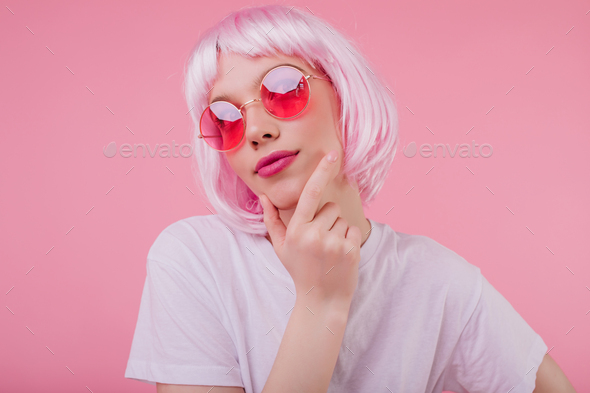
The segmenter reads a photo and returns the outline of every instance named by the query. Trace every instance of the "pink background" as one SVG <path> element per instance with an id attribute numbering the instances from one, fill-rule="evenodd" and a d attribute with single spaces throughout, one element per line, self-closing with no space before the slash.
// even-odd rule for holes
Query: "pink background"
<path id="1" fill-rule="evenodd" d="M 0 283 L 5 306 L 0 313 L 0 379 L 3 392 L 154 392 L 156 387 L 123 378 L 145 278 L 146 255 L 154 239 L 166 226 L 185 217 L 210 214 L 207 202 L 198 197 L 188 158 L 105 158 L 102 148 L 110 143 L 179 144 L 189 142 L 189 120 L 181 89 L 183 64 L 200 33 L 231 11 L 253 3 L 243 1 L 183 2 L 29 2 L 9 0 L 0 11 L 2 138 L 0 193 L 2 243 Z M 578 392 L 590 391 L 590 252 L 588 246 L 590 231 L 589 179 L 590 1 L 557 2 L 400 2 L 354 1 L 290 2 L 302 10 L 309 9 L 354 39 L 396 98 L 400 119 L 400 146 L 388 181 L 366 215 L 401 232 L 427 235 L 475 264 L 542 338 Z M 401 149 L 410 143 L 462 143 L 492 144 L 494 154 L 490 158 L 405 157 Z"/>

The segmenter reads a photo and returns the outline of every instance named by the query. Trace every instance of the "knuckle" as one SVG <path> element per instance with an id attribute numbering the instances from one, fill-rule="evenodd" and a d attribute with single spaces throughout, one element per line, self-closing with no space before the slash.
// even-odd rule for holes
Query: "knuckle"
<path id="1" fill-rule="evenodd" d="M 350 256 L 358 254 L 360 254 L 360 249 L 355 243 L 351 241 L 347 241 L 346 244 L 346 251 Z"/>
<path id="2" fill-rule="evenodd" d="M 338 215 L 339 216 L 341 215 L 342 211 L 340 205 L 334 202 L 329 202 L 331 203 L 333 207 L 332 207 Z M 340 216 L 339 218 L 341 218 Z"/>
<path id="3" fill-rule="evenodd" d="M 334 235 L 335 236 L 328 236 L 325 242 L 325 247 L 327 251 L 331 254 L 338 254 L 342 252 L 342 243 L 338 236 Z"/>
<path id="4" fill-rule="evenodd" d="M 312 246 L 316 245 L 322 241 L 320 230 L 318 228 L 312 227 L 312 228 L 304 232 L 305 243 L 311 246 Z"/>
<path id="5" fill-rule="evenodd" d="M 318 198 L 321 194 L 321 188 L 319 185 L 315 184 L 310 184 L 308 188 L 306 190 L 306 194 L 311 197 L 314 198 Z"/>
<path id="6" fill-rule="evenodd" d="M 349 237 L 347 238 L 346 239 L 346 243 L 347 251 L 354 247 L 354 250 L 356 250 L 360 252 L 360 245 L 361 244 L 357 243 L 356 239 Z"/>

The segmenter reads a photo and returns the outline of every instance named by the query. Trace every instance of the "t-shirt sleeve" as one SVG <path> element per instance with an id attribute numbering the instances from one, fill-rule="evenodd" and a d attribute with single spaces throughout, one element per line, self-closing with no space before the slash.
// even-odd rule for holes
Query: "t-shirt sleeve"
<path id="1" fill-rule="evenodd" d="M 154 385 L 158 382 L 170 384 L 224 386 L 243 386 L 235 345 L 222 322 L 211 293 L 195 279 L 195 275 L 186 273 L 169 264 L 147 258 L 147 274 L 142 294 L 139 313 L 125 377 Z"/>
<path id="2" fill-rule="evenodd" d="M 532 393 L 535 387 L 536 374 L 547 350 L 547 346 L 539 335 L 527 323 L 505 298 L 490 284 L 480 272 L 478 276 L 479 298 L 476 307 L 460 335 L 450 359 L 445 369 L 445 382 L 442 389 L 459 393 Z"/>

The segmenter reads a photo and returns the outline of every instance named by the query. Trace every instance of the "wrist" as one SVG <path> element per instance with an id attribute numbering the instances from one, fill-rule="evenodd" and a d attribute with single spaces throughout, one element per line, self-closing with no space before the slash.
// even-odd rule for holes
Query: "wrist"
<path id="1" fill-rule="evenodd" d="M 312 295 L 313 290 L 307 294 L 297 295 L 295 306 L 296 308 L 307 309 L 310 314 L 319 315 L 327 316 L 336 320 L 340 319 L 347 320 L 352 299 L 348 298 L 328 298 Z"/>

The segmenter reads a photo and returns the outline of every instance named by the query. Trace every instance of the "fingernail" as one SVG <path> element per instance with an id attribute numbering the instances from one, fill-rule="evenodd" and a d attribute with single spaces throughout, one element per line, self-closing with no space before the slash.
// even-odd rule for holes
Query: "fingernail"
<path id="1" fill-rule="evenodd" d="M 333 162 L 335 162 L 337 160 L 338 156 L 338 152 L 336 150 L 332 150 L 328 155 L 328 161 Z"/>

